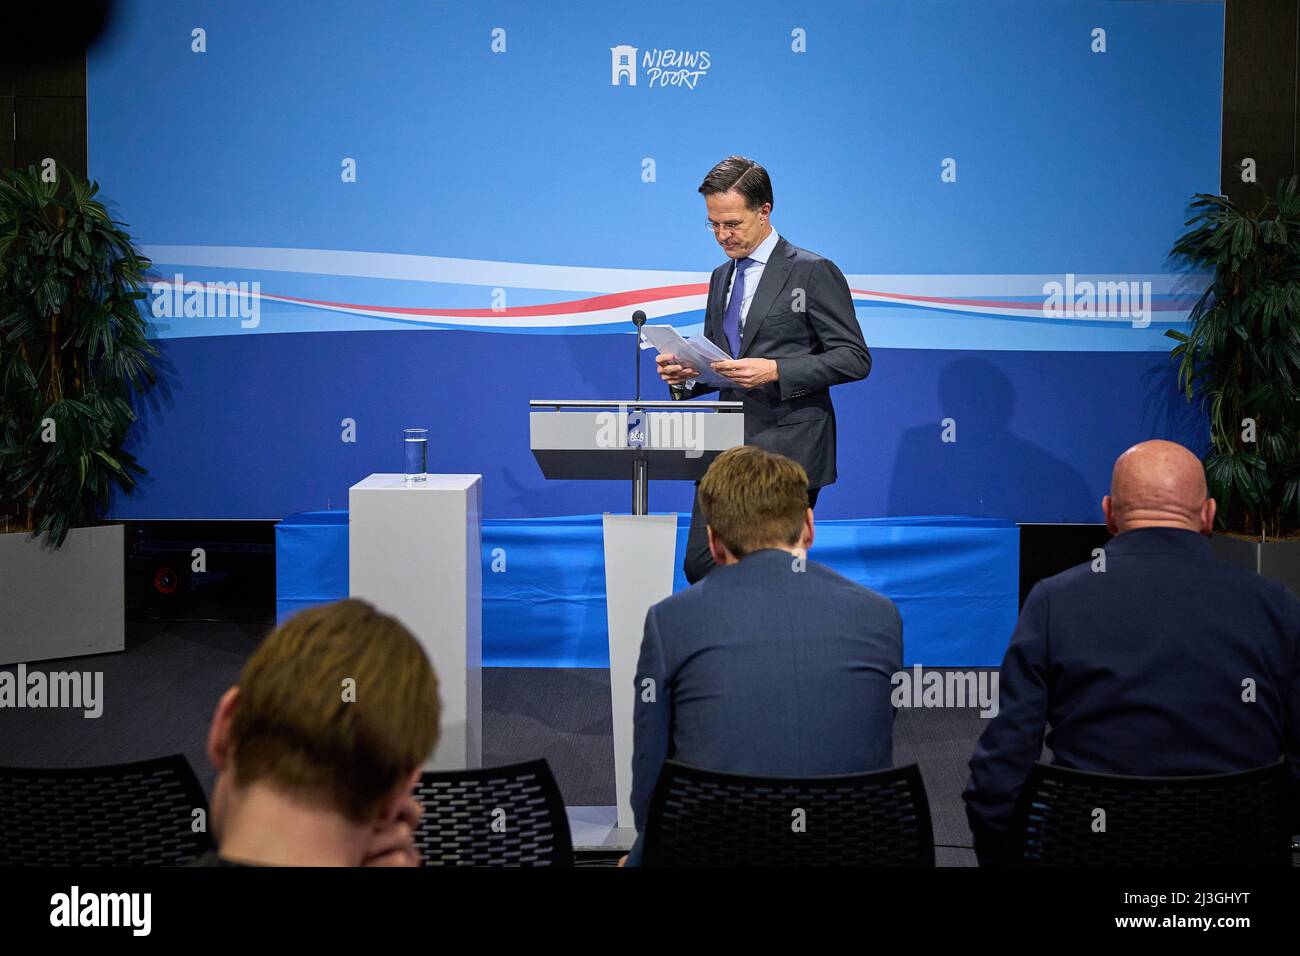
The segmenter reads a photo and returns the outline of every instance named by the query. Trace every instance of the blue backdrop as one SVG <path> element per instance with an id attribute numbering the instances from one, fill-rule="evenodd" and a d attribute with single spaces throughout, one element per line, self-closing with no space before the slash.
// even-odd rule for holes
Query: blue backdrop
<path id="1" fill-rule="evenodd" d="M 278 518 L 295 511 L 342 506 L 348 486 L 372 471 L 400 470 L 400 428 L 430 427 L 433 470 L 484 473 L 486 514 L 506 518 L 625 510 L 623 485 L 544 482 L 527 449 L 527 399 L 629 397 L 633 341 L 623 330 L 634 307 L 687 329 L 700 323 L 708 271 L 721 260 L 695 187 L 715 161 L 736 151 L 764 162 L 775 181 L 774 225 L 792 242 L 833 258 L 848 276 L 875 365 L 867 381 L 837 388 L 841 480 L 821 497 L 819 518 L 960 513 L 1033 521 L 1095 521 L 1112 460 L 1129 443 L 1156 436 L 1202 445 L 1203 425 L 1173 391 L 1163 330 L 1183 321 L 1198 283 L 1165 259 L 1194 191 L 1218 192 L 1223 4 L 1005 0 L 1001 2 L 747 3 L 744 18 L 704 17 L 698 4 L 375 3 L 131 2 L 88 60 L 90 171 L 156 264 L 147 305 L 167 382 L 147 403 L 134 449 L 151 472 L 134 497 L 114 502 L 117 518 Z M 689 486 L 655 486 L 655 510 L 689 510 Z M 944 419 L 955 423 L 956 442 L 941 441 Z"/>

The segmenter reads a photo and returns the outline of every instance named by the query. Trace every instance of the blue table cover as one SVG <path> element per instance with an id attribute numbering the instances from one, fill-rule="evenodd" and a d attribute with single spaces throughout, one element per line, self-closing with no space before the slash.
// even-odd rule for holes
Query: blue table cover
<path id="1" fill-rule="evenodd" d="M 1019 532 L 1014 522 L 958 515 L 818 521 L 810 558 L 890 597 L 897 603 L 904 623 L 904 663 L 929 666 L 994 666 L 1000 663 L 1018 614 Z M 484 665 L 489 666 L 608 667 L 608 659 L 601 515 L 523 519 L 485 519 L 482 528 Z M 295 513 L 276 525 L 277 621 L 303 608 L 343 598 L 348 594 L 347 511 Z M 675 590 L 687 587 L 680 568 L 690 514 L 679 516 Z"/>

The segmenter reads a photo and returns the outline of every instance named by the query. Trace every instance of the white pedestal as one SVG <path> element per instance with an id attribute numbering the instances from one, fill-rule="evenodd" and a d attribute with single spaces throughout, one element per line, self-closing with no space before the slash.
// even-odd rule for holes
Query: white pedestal
<path id="1" fill-rule="evenodd" d="M 636 690 L 636 669 L 643 637 L 645 618 L 649 607 L 672 594 L 677 530 L 677 515 L 605 515 L 603 519 L 612 713 L 617 811 L 617 826 L 624 829 L 635 827 L 631 807 L 633 720 Z"/>
<path id="2" fill-rule="evenodd" d="M 0 533 L 0 665 L 123 651 L 124 647 L 124 528 L 121 524 L 72 529 L 59 550 L 46 550 L 43 538 L 32 538 L 25 532 Z"/>
<path id="3" fill-rule="evenodd" d="M 482 684 L 481 475 L 429 475 L 425 483 L 407 486 L 403 474 L 374 474 L 349 489 L 349 593 L 398 618 L 420 641 L 438 677 L 442 708 L 440 740 L 425 769 L 454 769 L 482 766 Z"/>

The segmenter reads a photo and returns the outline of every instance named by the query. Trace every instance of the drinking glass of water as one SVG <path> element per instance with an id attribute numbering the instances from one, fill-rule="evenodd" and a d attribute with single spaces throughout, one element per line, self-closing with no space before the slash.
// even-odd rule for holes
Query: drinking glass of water
<path id="1" fill-rule="evenodd" d="M 404 444 L 405 478 L 408 485 L 426 482 L 427 477 L 427 448 L 428 444 L 427 429 L 423 428 L 408 428 L 403 431 Z"/>

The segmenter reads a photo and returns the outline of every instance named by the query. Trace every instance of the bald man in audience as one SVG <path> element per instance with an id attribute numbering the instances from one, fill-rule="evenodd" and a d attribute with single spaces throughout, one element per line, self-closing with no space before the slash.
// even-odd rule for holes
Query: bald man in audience
<path id="1" fill-rule="evenodd" d="M 1102 509 L 1111 538 L 1101 555 L 1035 585 L 1027 598 L 1001 668 L 999 710 L 980 738 L 970 763 L 971 777 L 964 796 L 980 862 L 994 862 L 1021 788 L 1045 741 L 1056 764 L 1087 771 L 1146 776 L 1204 775 L 1246 770 L 1287 758 L 1300 795 L 1300 602 L 1284 585 L 1214 558 L 1209 545 L 1215 514 L 1201 463 L 1188 449 L 1168 441 L 1146 441 L 1127 450 L 1117 461 Z M 1300 829 L 1300 800 L 1295 800 L 1296 826 Z"/>

